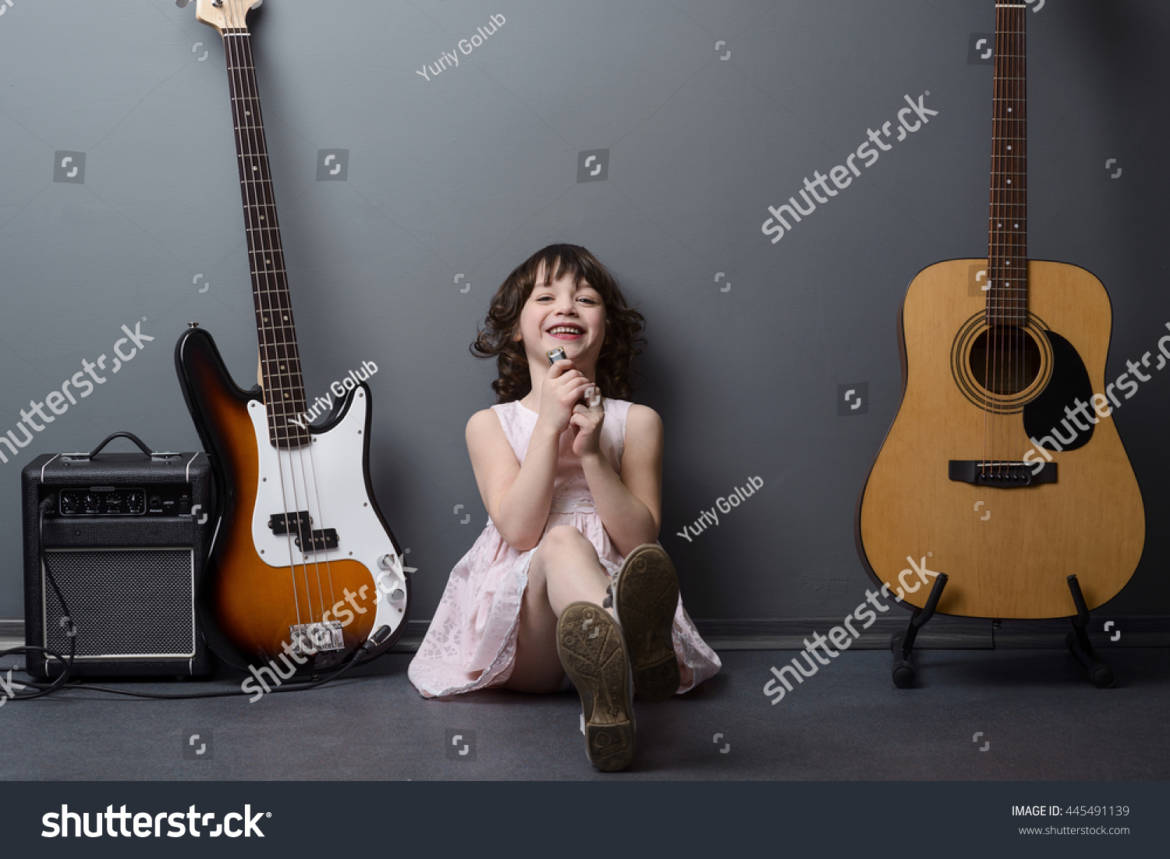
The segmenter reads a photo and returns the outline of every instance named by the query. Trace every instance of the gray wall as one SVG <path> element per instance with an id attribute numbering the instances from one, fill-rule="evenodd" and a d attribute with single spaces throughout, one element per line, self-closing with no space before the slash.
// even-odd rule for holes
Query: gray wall
<path id="1" fill-rule="evenodd" d="M 901 394 L 894 320 L 908 281 L 929 262 L 985 254 L 991 65 L 970 61 L 972 36 L 993 28 L 992 0 L 669 0 L 584 2 L 347 0 L 328 4 L 269 0 L 254 21 L 258 67 L 309 397 L 366 360 L 375 361 L 373 465 L 377 497 L 419 573 L 415 618 L 429 618 L 450 570 L 485 521 L 462 436 L 468 414 L 492 402 L 492 367 L 466 351 L 495 287 L 528 253 L 553 240 L 585 244 L 612 268 L 649 322 L 637 399 L 662 413 L 667 436 L 663 542 L 679 564 L 686 602 L 696 620 L 840 616 L 852 610 L 870 584 L 853 547 L 853 506 Z M 174 341 L 189 319 L 213 331 L 237 380 L 251 384 L 256 350 L 221 44 L 214 32 L 169 0 L 13 0 L 0 17 L 0 357 L 0 433 L 15 427 L 30 399 L 39 399 L 112 346 L 125 322 L 157 339 L 37 436 L 23 459 L 0 465 L 0 535 L 9 561 L 0 570 L 0 618 L 21 615 L 18 470 L 35 452 L 86 449 L 113 429 L 131 428 L 159 448 L 188 449 L 198 445 L 171 364 Z M 1049 0 L 1030 16 L 1031 256 L 1082 264 L 1108 285 L 1116 317 L 1108 378 L 1155 343 L 1170 318 L 1166 247 L 1170 5 L 1156 0 Z M 1170 610 L 1164 444 L 1170 384 L 1164 373 L 1147 383 L 1116 417 L 1143 489 L 1150 532 L 1141 568 L 1110 611 L 1165 614 Z M 939 114 L 774 245 L 761 232 L 768 205 L 781 203 L 812 173 L 838 164 L 877 126 L 920 93 Z M 674 534 L 753 474 L 765 480 L 762 490 L 690 544 Z M 499 14 L 506 20 L 494 36 L 429 82 L 415 72 Z M 349 150 L 344 181 L 317 181 L 319 150 Z M 84 152 L 84 181 L 54 181 L 55 152 Z M 581 151 L 608 150 L 607 173 L 578 182 Z M 861 384 L 868 396 L 861 410 L 839 415 L 839 386 Z"/>

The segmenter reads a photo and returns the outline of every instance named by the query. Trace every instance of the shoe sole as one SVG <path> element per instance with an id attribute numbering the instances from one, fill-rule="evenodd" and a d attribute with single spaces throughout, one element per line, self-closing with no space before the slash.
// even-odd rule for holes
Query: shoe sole
<path id="1" fill-rule="evenodd" d="M 620 627 L 608 612 L 599 606 L 586 602 L 575 602 L 566 607 L 557 622 L 557 650 L 562 666 L 578 691 L 585 718 L 585 734 L 587 754 L 592 764 L 601 771 L 614 771 L 626 768 L 632 760 L 635 745 L 628 658 Z"/>
<path id="2" fill-rule="evenodd" d="M 638 698 L 648 701 L 666 700 L 677 692 L 680 682 L 680 674 L 671 634 L 679 596 L 678 578 L 668 554 L 655 544 L 644 544 L 635 548 L 625 560 L 617 578 L 616 593 L 617 611 L 633 668 L 635 690 Z"/>

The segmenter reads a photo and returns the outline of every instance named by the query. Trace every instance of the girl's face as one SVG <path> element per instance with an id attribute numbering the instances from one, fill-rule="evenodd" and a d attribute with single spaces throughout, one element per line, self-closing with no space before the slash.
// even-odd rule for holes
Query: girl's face
<path id="1" fill-rule="evenodd" d="M 574 283 L 572 276 L 566 272 L 557 281 L 549 282 L 546 268 L 541 265 L 533 289 L 521 311 L 519 322 L 519 331 L 530 361 L 544 367 L 550 366 L 546 355 L 547 351 L 559 346 L 582 372 L 594 368 L 604 339 L 606 314 L 601 294 L 586 282 Z"/>

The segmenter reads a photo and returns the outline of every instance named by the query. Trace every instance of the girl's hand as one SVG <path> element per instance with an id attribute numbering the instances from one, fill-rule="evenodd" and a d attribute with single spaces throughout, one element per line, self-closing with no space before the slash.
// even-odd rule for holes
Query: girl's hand
<path id="1" fill-rule="evenodd" d="M 581 399 L 585 389 L 592 384 L 585 375 L 573 367 L 572 360 L 565 357 L 551 366 L 542 383 L 538 421 L 553 429 L 558 435 L 567 429 L 574 411 L 574 405 Z"/>
<path id="2" fill-rule="evenodd" d="M 600 454 L 599 445 L 600 433 L 604 418 L 604 407 L 600 396 L 597 396 L 598 406 L 588 406 L 578 403 L 574 408 L 569 422 L 575 429 L 572 445 L 573 452 L 577 457 Z"/>

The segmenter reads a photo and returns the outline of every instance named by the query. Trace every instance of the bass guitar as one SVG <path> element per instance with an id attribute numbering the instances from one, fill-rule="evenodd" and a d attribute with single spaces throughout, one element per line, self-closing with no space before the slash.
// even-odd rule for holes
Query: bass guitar
<path id="1" fill-rule="evenodd" d="M 310 425 L 262 119 L 247 15 L 261 0 L 196 0 L 197 17 L 220 32 L 225 50 L 259 351 L 261 385 L 245 391 L 233 382 L 210 334 L 193 323 L 176 344 L 175 359 L 182 391 L 205 448 L 213 455 L 222 517 L 215 528 L 203 603 L 213 631 L 210 642 L 221 658 L 236 664 L 281 658 L 296 662 L 298 670 L 312 671 L 344 662 L 360 648 L 373 655 L 392 647 L 404 626 L 411 591 L 397 543 L 374 500 L 368 466 L 371 402 L 368 384 L 357 381 L 322 422 Z"/>

